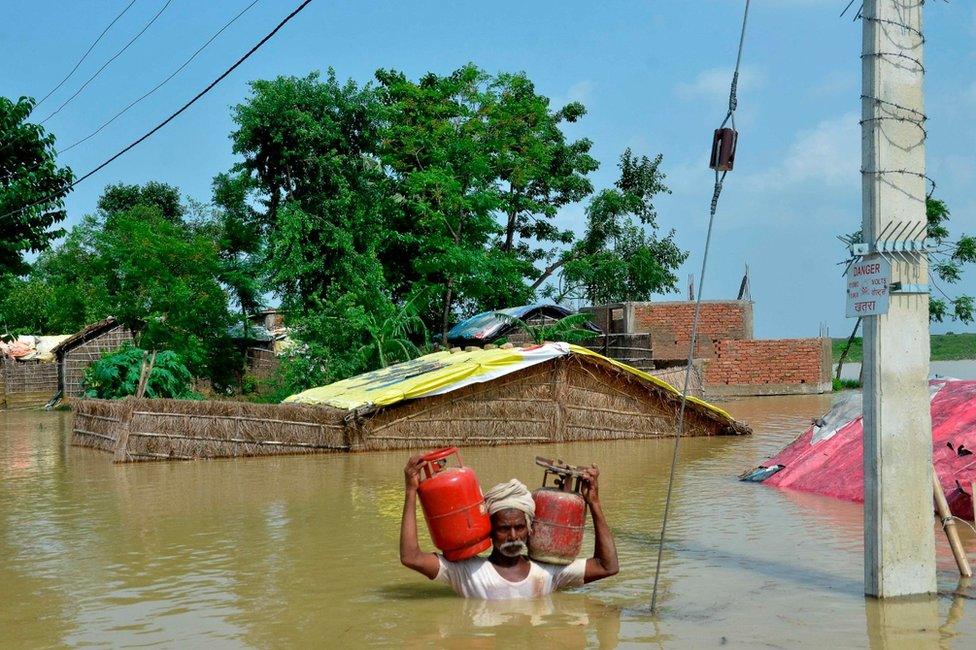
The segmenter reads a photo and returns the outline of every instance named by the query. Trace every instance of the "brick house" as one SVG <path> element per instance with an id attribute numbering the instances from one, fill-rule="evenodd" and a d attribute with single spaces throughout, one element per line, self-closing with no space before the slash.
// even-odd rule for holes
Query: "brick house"
<path id="1" fill-rule="evenodd" d="M 759 340 L 753 336 L 753 302 L 746 300 L 711 300 L 702 302 L 699 323 L 699 331 L 694 358 L 702 361 L 702 378 L 705 394 L 711 397 L 730 396 L 823 393 L 831 390 L 831 341 L 825 337 L 801 339 Z M 632 335 L 645 332 L 650 335 L 651 357 L 658 368 L 686 365 L 695 306 L 693 301 L 667 301 L 663 302 L 630 302 L 584 308 L 592 314 L 595 324 L 608 332 Z"/>

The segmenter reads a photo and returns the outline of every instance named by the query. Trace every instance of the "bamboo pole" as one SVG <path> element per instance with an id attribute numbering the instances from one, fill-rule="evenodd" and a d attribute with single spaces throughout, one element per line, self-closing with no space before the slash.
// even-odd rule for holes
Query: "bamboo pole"
<path id="1" fill-rule="evenodd" d="M 934 496 L 937 508 L 942 525 L 960 573 L 964 577 L 969 577 L 973 575 L 964 549 L 955 526 L 955 522 L 950 512 L 946 498 L 936 473 L 933 471 L 932 477 Z"/>

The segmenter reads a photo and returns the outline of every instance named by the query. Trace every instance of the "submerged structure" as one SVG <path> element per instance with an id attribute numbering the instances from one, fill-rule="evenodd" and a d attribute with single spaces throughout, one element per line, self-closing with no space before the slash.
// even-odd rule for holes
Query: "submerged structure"
<path id="1" fill-rule="evenodd" d="M 80 401 L 75 407 L 73 443 L 113 452 L 116 461 L 226 457 L 274 454 L 426 448 L 451 445 L 498 445 L 673 436 L 681 397 L 676 389 L 662 380 L 581 347 L 563 343 L 548 343 L 537 346 L 477 349 L 464 352 L 439 352 L 295 395 L 278 405 L 166 400 Z M 752 432 L 721 409 L 690 396 L 686 412 L 686 435 L 738 435 Z"/>
<path id="2" fill-rule="evenodd" d="M 80 331 L 62 340 L 52 351 L 56 359 L 57 366 L 58 388 L 62 397 L 77 397 L 83 393 L 83 382 L 85 373 L 90 364 L 99 359 L 106 353 L 113 352 L 127 344 L 132 344 L 134 340 L 131 332 L 120 322 L 113 317 L 109 317 L 100 321 L 90 324 Z"/>
<path id="3" fill-rule="evenodd" d="M 859 391 L 836 403 L 827 414 L 816 420 L 810 428 L 780 452 L 758 467 L 742 474 L 740 478 L 776 487 L 802 491 L 854 502 L 864 502 L 862 403 Z M 930 380 L 933 457 L 935 470 L 953 515 L 970 520 L 974 519 L 973 502 L 973 484 L 976 479 L 976 382 L 950 379 Z"/>

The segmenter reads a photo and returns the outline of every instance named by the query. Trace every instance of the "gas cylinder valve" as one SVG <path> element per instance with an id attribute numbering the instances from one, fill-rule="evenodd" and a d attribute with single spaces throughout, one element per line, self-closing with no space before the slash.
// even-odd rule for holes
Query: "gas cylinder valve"
<path id="1" fill-rule="evenodd" d="M 570 465 L 561 460 L 536 457 L 535 463 L 544 468 L 543 486 L 532 494 L 535 505 L 535 516 L 529 542 L 529 556 L 538 561 L 563 565 L 570 564 L 580 552 L 585 521 L 586 503 L 579 493 L 583 473 L 580 468 Z M 549 477 L 553 477 L 553 487 L 548 487 Z"/>

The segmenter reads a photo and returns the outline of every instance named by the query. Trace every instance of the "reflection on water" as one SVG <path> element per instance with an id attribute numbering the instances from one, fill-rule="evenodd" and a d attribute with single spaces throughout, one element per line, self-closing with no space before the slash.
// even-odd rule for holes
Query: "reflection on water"
<path id="1" fill-rule="evenodd" d="M 556 454 L 572 462 L 597 462 L 603 471 L 602 498 L 619 546 L 622 573 L 612 579 L 540 600 L 492 603 L 459 600 L 448 589 L 401 568 L 397 559 L 403 452 L 115 465 L 106 454 L 68 446 L 68 413 L 0 412 L 0 629 L 5 645 L 211 645 L 235 647 L 281 647 L 310 644 L 469 648 L 548 643 L 569 647 L 666 646 L 965 647 L 973 644 L 976 614 L 968 612 L 974 587 L 956 584 L 953 560 L 940 536 L 940 596 L 928 600 L 878 603 L 862 597 L 861 506 L 738 482 L 735 475 L 776 452 L 829 406 L 830 395 L 737 400 L 724 406 L 756 429 L 752 438 L 685 439 L 666 548 L 659 618 L 647 611 L 672 440 L 465 449 L 462 454 L 486 486 L 516 476 L 533 486 L 543 478 L 531 461 L 537 453 Z M 974 548 L 976 540 L 964 529 L 964 543 Z"/>

